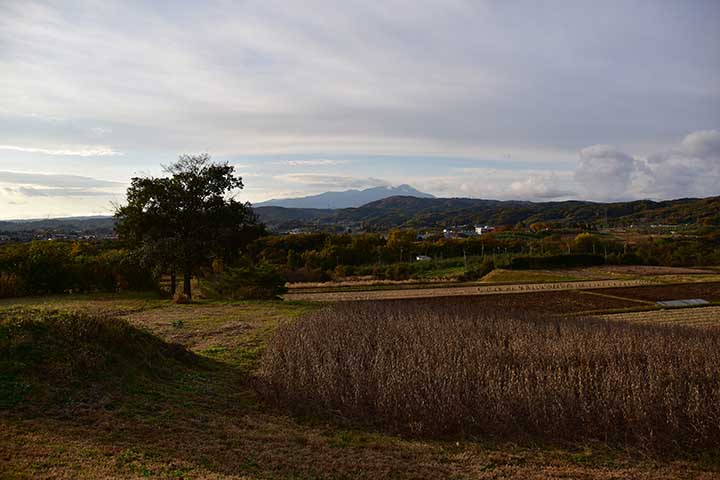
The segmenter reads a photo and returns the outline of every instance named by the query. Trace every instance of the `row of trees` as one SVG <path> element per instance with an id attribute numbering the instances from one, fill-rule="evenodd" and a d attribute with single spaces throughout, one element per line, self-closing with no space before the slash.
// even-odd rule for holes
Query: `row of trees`
<path id="1" fill-rule="evenodd" d="M 151 289 L 156 285 L 155 278 L 140 262 L 138 258 L 129 251 L 109 242 L 101 244 L 86 242 L 60 242 L 39 241 L 28 243 L 11 244 L 0 247 L 0 298 L 36 294 L 48 294 L 72 292 L 114 291 L 124 289 L 144 290 Z"/>
<path id="2" fill-rule="evenodd" d="M 265 261 L 293 270 L 301 269 L 331 271 L 343 266 L 386 265 L 412 261 L 417 255 L 425 255 L 437 260 L 462 257 L 478 257 L 501 256 L 509 261 L 512 257 L 544 257 L 566 255 L 596 255 L 608 263 L 626 263 L 677 266 L 712 265 L 720 264 L 720 236 L 714 235 L 692 238 L 650 238 L 631 244 L 626 243 L 612 236 L 582 233 L 573 237 L 563 236 L 543 231 L 533 234 L 506 232 L 462 239 L 418 240 L 415 231 L 391 231 L 387 236 L 376 234 L 348 235 L 336 235 L 321 233 L 262 237 L 248 246 L 248 251 L 255 261 Z"/>

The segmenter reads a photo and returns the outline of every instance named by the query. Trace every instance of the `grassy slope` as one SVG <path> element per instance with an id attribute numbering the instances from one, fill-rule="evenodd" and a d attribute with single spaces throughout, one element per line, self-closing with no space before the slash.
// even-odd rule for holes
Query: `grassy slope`
<path id="1" fill-rule="evenodd" d="M 0 478 L 115 478 L 425 478 L 715 478 L 720 470 L 718 458 L 652 459 L 641 452 L 613 450 L 601 444 L 573 445 L 521 445 L 468 438 L 443 441 L 412 440 L 358 429 L 340 418 L 333 425 L 314 418 L 294 419 L 263 404 L 254 392 L 252 375 L 265 342 L 279 321 L 289 320 L 316 307 L 307 304 L 271 302 L 207 303 L 173 306 L 164 301 L 146 296 L 88 296 L 22 300 L 25 306 L 41 305 L 70 310 L 81 308 L 92 311 L 119 312 L 133 324 L 142 326 L 165 340 L 182 343 L 202 357 L 197 367 L 179 368 L 171 378 L 127 390 L 109 403 L 71 404 L 58 411 L 19 415 L 17 411 L 0 411 Z M 1 301 L 0 310 L 14 307 L 12 301 Z"/>

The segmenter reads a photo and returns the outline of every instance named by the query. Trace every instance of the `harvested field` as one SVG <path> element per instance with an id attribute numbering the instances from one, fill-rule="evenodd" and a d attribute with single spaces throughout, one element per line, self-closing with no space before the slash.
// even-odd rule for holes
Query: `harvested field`
<path id="1" fill-rule="evenodd" d="M 590 267 L 583 269 L 591 273 L 607 273 L 634 276 L 676 275 L 716 274 L 717 272 L 710 269 L 677 267 L 657 266 L 633 265 L 602 265 L 604 266 Z"/>
<path id="2" fill-rule="evenodd" d="M 625 321 L 643 323 L 680 325 L 700 327 L 716 327 L 720 328 L 720 306 L 711 306 L 709 307 L 701 307 L 660 310 L 601 315 L 595 317 L 610 320 Z"/>
<path id="3" fill-rule="evenodd" d="M 389 299 L 400 299 L 481 295 L 551 291 L 559 291 L 610 288 L 617 288 L 646 285 L 651 283 L 644 280 L 600 280 L 595 281 L 503 285 L 471 286 L 426 289 L 367 291 L 304 293 L 288 293 L 283 298 L 287 300 L 322 301 L 384 300 Z"/>
<path id="4" fill-rule="evenodd" d="M 709 282 L 705 283 L 676 284 L 668 285 L 641 286 L 629 288 L 613 288 L 603 289 L 600 293 L 642 300 L 652 301 L 673 300 L 696 298 L 704 299 L 710 301 L 720 301 L 720 282 Z"/>
<path id="5" fill-rule="evenodd" d="M 563 314 L 643 307 L 647 303 L 598 295 L 593 295 L 576 291 L 545 291 L 535 293 L 531 295 L 527 294 L 474 295 L 458 297 L 429 297 L 411 300 L 407 299 L 387 300 L 382 302 L 393 304 L 399 308 L 404 305 L 419 305 L 440 311 L 461 304 L 470 306 L 474 311 L 482 311 L 500 309 L 504 311 L 513 311 Z"/>

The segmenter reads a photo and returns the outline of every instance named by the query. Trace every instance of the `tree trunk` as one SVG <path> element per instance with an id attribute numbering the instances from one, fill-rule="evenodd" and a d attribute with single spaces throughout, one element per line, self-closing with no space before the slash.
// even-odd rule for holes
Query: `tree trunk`
<path id="1" fill-rule="evenodd" d="M 177 276 L 175 268 L 173 267 L 170 274 L 170 290 L 171 296 L 174 296 L 177 290 Z"/>
<path id="2" fill-rule="evenodd" d="M 189 271 L 185 271 L 183 277 L 183 293 L 190 299 L 192 298 L 191 287 L 191 274 Z"/>

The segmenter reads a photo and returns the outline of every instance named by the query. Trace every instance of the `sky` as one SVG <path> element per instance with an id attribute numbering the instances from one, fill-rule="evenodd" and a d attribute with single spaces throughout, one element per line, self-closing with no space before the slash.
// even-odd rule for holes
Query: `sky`
<path id="1" fill-rule="evenodd" d="M 179 155 L 207 152 L 216 160 L 232 163 L 246 185 L 237 197 L 251 202 L 337 190 L 406 183 L 436 196 L 534 200 L 539 201 L 574 199 L 617 201 L 642 198 L 659 199 L 720 195 L 720 2 L 715 0 L 536 1 L 386 0 L 381 2 L 312 0 L 174 1 L 97 0 L 44 2 L 0 0 L 0 219 L 111 214 L 133 176 L 157 175 Z"/>

